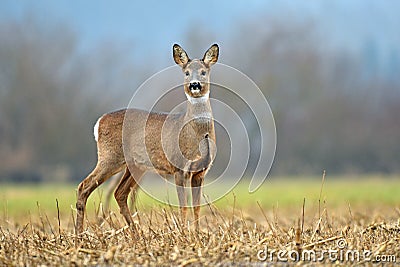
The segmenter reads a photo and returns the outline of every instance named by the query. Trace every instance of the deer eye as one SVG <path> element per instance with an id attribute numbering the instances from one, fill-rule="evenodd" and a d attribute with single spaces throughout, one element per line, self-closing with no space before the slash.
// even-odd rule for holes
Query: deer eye
<path id="1" fill-rule="evenodd" d="M 187 76 L 191 75 L 190 74 L 189 71 L 186 71 L 185 74 Z"/>
<path id="2" fill-rule="evenodd" d="M 205 76 L 206 75 L 206 71 L 204 70 L 202 70 L 201 73 L 202 76 Z"/>

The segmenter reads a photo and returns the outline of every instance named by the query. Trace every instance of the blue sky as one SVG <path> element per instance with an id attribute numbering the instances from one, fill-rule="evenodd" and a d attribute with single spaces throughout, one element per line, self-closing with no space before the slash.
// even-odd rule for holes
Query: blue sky
<path id="1" fill-rule="evenodd" d="M 331 1 L 272 1 L 268 0 L 244 1 L 231 1 L 227 0 L 219 1 L 206 0 L 198 1 L 157 1 L 153 0 L 141 1 L 112 1 L 22 0 L 18 1 L 10 0 L 3 0 L 0 4 L 0 20 L 19 19 L 31 14 L 45 23 L 64 23 L 70 26 L 79 36 L 83 48 L 89 49 L 99 43 L 109 40 L 119 41 L 134 46 L 136 53 L 144 55 L 148 52 L 155 53 L 163 64 L 170 60 L 171 45 L 176 42 L 180 43 L 184 42 L 189 30 L 195 30 L 197 26 L 203 32 L 210 32 L 208 43 L 218 42 L 222 43 L 232 41 L 228 38 L 239 30 L 238 26 L 240 22 L 255 21 L 260 17 L 275 17 L 283 19 L 312 20 L 317 24 L 323 38 L 329 38 L 332 45 L 352 50 L 358 50 L 365 46 L 365 42 L 373 42 L 381 54 L 389 54 L 398 49 L 400 42 L 400 17 L 397 13 L 400 9 L 400 1 L 345 0 Z"/>
<path id="2" fill-rule="evenodd" d="M 1 1 L 0 16 L 7 18 L 20 18 L 32 13 L 42 21 L 50 23 L 58 22 L 70 25 L 80 36 L 85 47 L 90 47 L 96 43 L 111 39 L 131 43 L 138 47 L 149 51 L 166 52 L 170 54 L 171 45 L 183 39 L 189 28 L 198 25 L 208 31 L 217 33 L 224 39 L 233 24 L 245 14 L 252 15 L 265 6 L 264 1 L 257 1 L 232 5 L 231 1 L 203 1 L 199 2 L 191 1 L 180 2 L 176 1 L 115 1 L 111 2 L 101 1 L 53 1 L 49 0 L 41 1 L 9 1 Z"/>

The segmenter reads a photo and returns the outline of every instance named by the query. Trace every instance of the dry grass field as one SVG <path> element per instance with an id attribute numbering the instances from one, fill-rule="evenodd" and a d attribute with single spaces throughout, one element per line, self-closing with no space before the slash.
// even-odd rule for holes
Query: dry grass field
<path id="1" fill-rule="evenodd" d="M 223 199 L 203 207 L 201 213 L 201 229 L 197 233 L 191 225 L 182 226 L 177 208 L 154 202 L 144 194 L 139 195 L 137 206 L 133 213 L 136 230 L 127 227 L 114 205 L 109 213 L 102 209 L 102 195 L 101 190 L 89 199 L 86 227 L 83 237 L 77 240 L 73 229 L 75 212 L 73 208 L 74 198 L 74 185 L 51 185 L 43 187 L 8 185 L 0 186 L 0 200 L 2 204 L 0 223 L 0 266 L 112 266 L 116 265 L 185 266 L 209 265 L 214 266 L 248 265 L 261 266 L 284 266 L 290 264 L 347 266 L 352 265 L 395 265 L 400 263 L 400 178 L 365 177 L 356 179 L 341 176 L 341 179 L 327 179 L 323 184 L 320 179 L 278 178 L 268 181 L 254 194 L 246 193 L 247 183 L 241 184 Z"/>

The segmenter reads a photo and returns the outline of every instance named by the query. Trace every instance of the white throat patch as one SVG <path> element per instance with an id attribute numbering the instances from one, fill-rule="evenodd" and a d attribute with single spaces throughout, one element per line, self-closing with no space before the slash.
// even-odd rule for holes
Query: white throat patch
<path id="1" fill-rule="evenodd" d="M 192 97 L 189 95 L 185 93 L 185 94 L 187 98 L 191 104 L 195 104 L 204 103 L 208 101 L 209 99 L 209 92 L 206 93 L 206 94 L 200 97 Z"/>
<path id="2" fill-rule="evenodd" d="M 211 120 L 213 117 L 211 112 L 207 111 L 199 113 L 198 113 L 194 115 L 194 119 L 201 120 Z"/>

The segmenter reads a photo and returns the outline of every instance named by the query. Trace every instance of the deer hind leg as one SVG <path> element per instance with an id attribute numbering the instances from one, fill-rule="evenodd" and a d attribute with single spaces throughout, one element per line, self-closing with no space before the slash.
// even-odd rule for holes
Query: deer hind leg
<path id="1" fill-rule="evenodd" d="M 181 172 L 177 172 L 176 174 L 175 172 L 175 181 L 178 197 L 181 215 L 182 222 L 180 222 L 184 225 L 186 224 L 187 216 L 187 195 L 186 188 L 188 179 L 190 174 L 186 174 Z"/>
<path id="2" fill-rule="evenodd" d="M 106 194 L 104 207 L 106 212 L 108 212 L 110 207 L 110 202 L 111 198 L 115 191 L 119 183 L 122 178 L 124 173 L 120 173 L 122 174 L 117 174 L 112 177 L 110 182 L 107 188 L 107 192 Z"/>
<path id="3" fill-rule="evenodd" d="M 83 232 L 83 225 L 86 203 L 88 198 L 93 191 L 111 176 L 120 171 L 121 167 L 120 165 L 106 164 L 102 164 L 98 162 L 98 163 L 93 171 L 79 184 L 77 194 L 77 201 L 76 205 L 77 211 L 77 217 L 75 229 L 77 235 Z"/>
<path id="4" fill-rule="evenodd" d="M 199 228 L 199 217 L 200 211 L 201 197 L 203 181 L 204 181 L 205 172 L 203 171 L 204 172 L 200 172 L 193 175 L 191 180 L 192 198 L 192 202 L 194 214 L 194 219 L 195 227 L 198 232 Z"/>
<path id="5" fill-rule="evenodd" d="M 127 202 L 127 200 L 129 193 L 133 193 L 131 196 L 134 200 L 136 196 L 136 192 L 138 188 L 138 183 L 145 172 L 136 167 L 132 166 L 130 171 L 127 167 L 124 174 L 114 194 L 114 196 L 120 208 L 120 212 L 124 217 L 128 225 L 133 225 L 133 221 L 130 212 Z"/>

